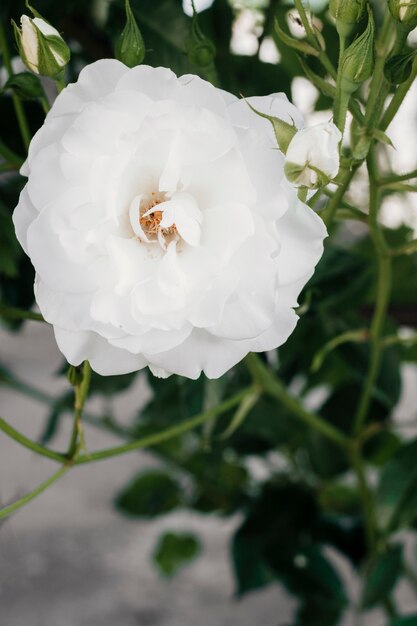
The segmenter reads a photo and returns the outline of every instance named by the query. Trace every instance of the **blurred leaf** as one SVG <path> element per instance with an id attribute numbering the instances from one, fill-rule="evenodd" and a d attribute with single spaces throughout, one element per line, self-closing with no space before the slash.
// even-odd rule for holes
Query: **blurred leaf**
<path id="1" fill-rule="evenodd" d="M 22 99 L 35 99 L 44 96 L 44 92 L 42 84 L 38 76 L 29 72 L 24 72 L 10 76 L 4 85 L 1 91 L 12 91 Z"/>
<path id="2" fill-rule="evenodd" d="M 395 434 L 386 430 L 378 433 L 366 442 L 363 452 L 366 459 L 372 464 L 378 467 L 383 467 L 401 446 L 401 439 Z"/>
<path id="3" fill-rule="evenodd" d="M 0 201 L 0 273 L 10 278 L 16 277 L 18 273 L 18 261 L 22 253 L 20 246 L 17 241 L 10 212 L 6 208 Z"/>
<path id="4" fill-rule="evenodd" d="M 367 609 L 371 608 L 384 601 L 393 590 L 400 576 L 402 569 L 402 547 L 398 545 L 390 547 L 383 553 L 376 558 L 367 574 L 361 602 L 363 608 Z"/>
<path id="5" fill-rule="evenodd" d="M 197 557 L 201 550 L 201 546 L 200 542 L 196 536 L 192 534 L 182 533 L 166 532 L 160 537 L 154 553 L 153 558 L 161 573 L 168 577 L 175 575 L 180 568 L 188 564 Z"/>
<path id="6" fill-rule="evenodd" d="M 122 512 L 130 516 L 139 517 L 152 518 L 169 512 L 181 505 L 183 501 L 181 489 L 176 480 L 161 470 L 151 470 L 141 473 L 132 480 L 129 483 L 117 496 L 115 502 L 117 508 Z"/>
<path id="7" fill-rule="evenodd" d="M 406 616 L 398 618 L 390 622 L 389 626 L 417 626 L 417 615 L 408 615 L 410 616 Z"/>
<path id="8" fill-rule="evenodd" d="M 93 371 L 92 373 L 90 387 L 90 395 L 99 395 L 112 396 L 128 389 L 134 382 L 139 372 L 135 372 L 127 374 L 108 376 L 101 376 Z M 67 369 L 67 364 L 65 364 L 65 369 Z"/>
<path id="9" fill-rule="evenodd" d="M 386 532 L 391 532 L 397 529 L 411 524 L 417 517 L 417 439 L 401 447 L 382 470 L 375 498 L 376 513 L 380 528 Z"/>

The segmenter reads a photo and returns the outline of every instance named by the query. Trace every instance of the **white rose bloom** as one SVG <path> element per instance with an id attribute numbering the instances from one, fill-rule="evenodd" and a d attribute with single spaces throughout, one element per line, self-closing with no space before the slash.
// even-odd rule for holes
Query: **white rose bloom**
<path id="1" fill-rule="evenodd" d="M 338 128 L 332 123 L 324 123 L 301 129 L 295 134 L 287 149 L 285 163 L 285 170 L 287 177 L 294 185 L 312 188 L 320 187 L 336 176 L 339 170 L 339 146 L 342 136 Z"/>
<path id="2" fill-rule="evenodd" d="M 101 60 L 83 69 L 77 82 L 67 87 L 57 98 L 45 122 L 32 141 L 22 173 L 29 177 L 14 214 L 17 236 L 36 268 L 35 297 L 42 313 L 54 329 L 59 348 L 72 365 L 88 359 L 93 369 L 103 375 L 127 373 L 148 366 L 158 375 L 178 374 L 196 379 L 202 371 L 210 378 L 219 377 L 251 351 L 268 351 L 282 344 L 295 328 L 297 298 L 321 256 L 326 230 L 320 218 L 306 205 L 297 200 L 296 193 L 284 179 L 283 156 L 277 149 L 270 123 L 253 113 L 246 103 L 193 75 L 177 78 L 169 69 L 140 66 L 130 69 L 115 60 Z M 300 115 L 282 94 L 249 100 L 256 109 L 300 123 Z"/>

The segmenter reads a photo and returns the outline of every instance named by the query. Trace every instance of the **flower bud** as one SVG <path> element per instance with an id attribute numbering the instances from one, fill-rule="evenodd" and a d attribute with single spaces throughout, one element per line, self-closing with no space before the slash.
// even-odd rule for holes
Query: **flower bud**
<path id="1" fill-rule="evenodd" d="M 374 67 L 375 60 L 374 39 L 374 22 L 371 9 L 368 8 L 368 23 L 364 32 L 352 42 L 352 43 L 344 52 L 341 62 L 341 87 L 344 92 L 350 94 L 354 93 L 364 81 L 368 79 L 372 74 Z"/>
<path id="2" fill-rule="evenodd" d="M 32 71 L 37 74 L 50 77 L 55 77 L 60 74 L 69 61 L 70 57 L 70 50 L 58 31 L 42 18 L 38 16 L 31 18 L 22 14 L 20 29 L 13 20 L 12 22 L 16 40 L 21 58 L 27 67 Z"/>
<path id="3" fill-rule="evenodd" d="M 191 31 L 189 40 L 187 46 L 188 57 L 191 63 L 197 67 L 204 69 L 213 65 L 216 53 L 216 48 L 214 44 L 201 30 L 198 20 L 198 16 L 192 1 L 193 15 L 191 25 Z"/>
<path id="4" fill-rule="evenodd" d="M 311 188 L 318 188 L 325 185 L 336 176 L 339 170 L 339 146 L 342 136 L 337 127 L 332 123 L 325 123 L 303 129 L 297 132 L 291 141 L 287 149 L 284 170 L 288 180 L 296 186 L 301 186 Z"/>
<path id="5" fill-rule="evenodd" d="M 396 20 L 409 30 L 413 30 L 417 25 L 417 0 L 389 0 L 389 8 L 393 17 Z"/>
<path id="6" fill-rule="evenodd" d="M 126 0 L 125 4 L 126 18 L 126 24 L 116 43 L 115 50 L 116 59 L 122 62 L 129 67 L 134 67 L 141 64 L 143 62 L 145 55 L 145 47 L 142 35 L 140 31 L 130 6 L 129 0 Z"/>
<path id="7" fill-rule="evenodd" d="M 355 29 L 357 24 L 363 17 L 365 13 L 366 0 L 330 0 L 329 5 L 330 14 L 336 21 L 336 29 L 341 36 L 346 37 L 350 35 Z"/>

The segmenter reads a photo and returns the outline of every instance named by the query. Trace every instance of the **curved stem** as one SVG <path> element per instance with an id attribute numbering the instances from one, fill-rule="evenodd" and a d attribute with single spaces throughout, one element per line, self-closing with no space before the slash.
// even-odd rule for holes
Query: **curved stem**
<path id="1" fill-rule="evenodd" d="M 360 164 L 360 163 L 354 164 L 351 168 L 346 170 L 343 175 L 339 186 L 329 201 L 327 205 L 321 214 L 322 218 L 327 226 L 331 224 L 341 201 L 349 186 Z"/>
<path id="2" fill-rule="evenodd" d="M 337 445 L 345 449 L 349 446 L 350 440 L 345 434 L 326 421 L 320 416 L 315 413 L 309 411 L 302 405 L 300 401 L 290 394 L 288 392 L 282 384 L 271 372 L 261 360 L 257 354 L 251 353 L 245 359 L 246 364 L 255 382 L 269 395 L 277 399 L 292 413 L 307 425 L 317 431 Z"/>
<path id="3" fill-rule="evenodd" d="M 211 409 L 179 424 L 162 431 L 123 445 L 98 451 L 83 455 L 78 456 L 75 460 L 74 465 L 84 464 L 102 460 L 141 449 L 157 445 L 168 440 L 176 437 L 199 426 L 232 408 L 237 405 L 247 396 L 253 394 L 257 386 L 251 386 L 236 394 L 226 401 Z"/>
<path id="4" fill-rule="evenodd" d="M 63 463 L 67 460 L 65 456 L 59 453 L 49 449 L 34 441 L 28 438 L 5 421 L 4 419 L 0 418 L 0 430 L 23 446 L 40 455 L 62 463 Z"/>
<path id="5" fill-rule="evenodd" d="M 12 93 L 12 99 L 18 123 L 24 146 L 27 152 L 31 139 L 31 135 L 22 103 L 19 97 L 14 93 Z M 2 53 L 4 65 L 9 77 L 14 74 L 10 59 L 6 38 L 2 24 L 0 23 L 0 49 Z"/>
<path id="6" fill-rule="evenodd" d="M 0 509 L 0 519 L 6 518 L 8 516 L 28 503 L 39 495 L 58 480 L 69 470 L 69 466 L 63 466 L 47 480 L 39 485 L 39 486 L 27 494 L 4 508 Z"/>

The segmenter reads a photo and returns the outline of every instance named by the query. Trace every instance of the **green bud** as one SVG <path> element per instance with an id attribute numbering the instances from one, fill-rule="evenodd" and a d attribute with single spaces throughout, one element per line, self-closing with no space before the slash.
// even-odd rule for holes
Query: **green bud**
<path id="1" fill-rule="evenodd" d="M 374 23 L 372 11 L 368 5 L 368 23 L 364 32 L 354 40 L 350 46 L 344 52 L 341 62 L 341 89 L 346 93 L 351 94 L 355 92 L 363 82 L 371 76 L 374 68 L 375 59 L 374 38 Z"/>
<path id="2" fill-rule="evenodd" d="M 76 386 L 80 385 L 83 379 L 83 370 L 82 365 L 78 366 L 76 366 L 70 365 L 70 366 L 67 372 L 67 378 L 70 384 L 75 387 Z"/>
<path id="3" fill-rule="evenodd" d="M 417 25 L 417 0 L 389 0 L 389 8 L 394 19 L 401 24 L 408 30 L 413 30 Z"/>
<path id="4" fill-rule="evenodd" d="M 58 31 L 42 18 L 39 13 L 35 10 L 27 3 L 26 5 L 32 12 L 35 17 L 31 18 L 25 15 L 21 16 L 21 24 L 20 29 L 16 23 L 12 20 L 16 41 L 19 51 L 21 57 L 26 66 L 32 71 L 37 74 L 54 78 L 61 75 L 70 58 L 70 50 Z"/>
<path id="5" fill-rule="evenodd" d="M 268 120 L 272 125 L 279 149 L 284 154 L 286 154 L 289 144 L 297 132 L 297 128 L 294 124 L 290 124 L 279 118 L 262 113 L 253 107 L 247 100 L 246 103 L 252 111 L 261 117 Z"/>
<path id="6" fill-rule="evenodd" d="M 202 32 L 198 22 L 198 16 L 192 1 L 193 13 L 190 37 L 188 41 L 187 48 L 188 57 L 191 63 L 197 67 L 204 69 L 210 67 L 214 61 L 216 53 L 216 48 L 213 42 Z"/>
<path id="7" fill-rule="evenodd" d="M 140 31 L 130 6 L 129 0 L 125 0 L 126 24 L 116 43 L 115 50 L 115 57 L 129 67 L 134 67 L 141 64 L 143 62 L 145 55 L 145 47 L 142 35 Z"/>
<path id="8" fill-rule="evenodd" d="M 366 5 L 366 0 L 330 0 L 329 5 L 330 13 L 336 21 L 336 28 L 340 36 L 347 37 L 354 31 L 358 22 L 364 17 Z"/>
<path id="9" fill-rule="evenodd" d="M 404 54 L 396 55 L 389 58 L 385 64 L 384 69 L 384 73 L 387 80 L 392 84 L 400 84 L 406 81 L 410 77 L 414 59 L 417 53 L 415 49 Z"/>

